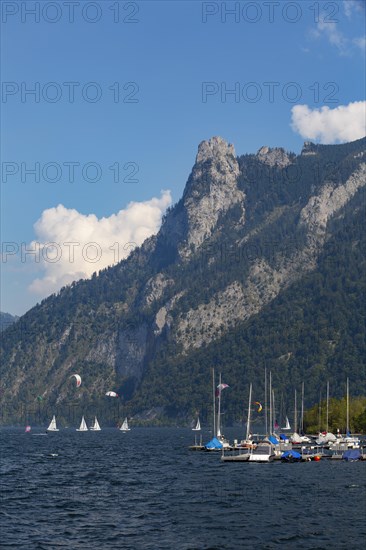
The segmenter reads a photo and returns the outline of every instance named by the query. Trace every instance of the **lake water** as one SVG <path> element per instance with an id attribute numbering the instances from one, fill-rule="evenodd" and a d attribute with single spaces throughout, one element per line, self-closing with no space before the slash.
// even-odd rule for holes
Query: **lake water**
<path id="1" fill-rule="evenodd" d="M 323 461 L 307 463 L 236 464 L 220 463 L 220 453 L 191 452 L 186 448 L 193 442 L 194 432 L 188 429 L 160 428 L 134 428 L 127 434 L 114 429 L 83 433 L 70 429 L 43 436 L 24 433 L 24 430 L 3 428 L 1 432 L 1 548 L 22 550 L 43 549 L 101 550 L 110 548 L 139 550 L 156 549 L 182 550 L 199 549 L 364 549 L 366 538 L 366 462 Z M 242 435 L 236 430 L 226 430 L 230 439 Z M 205 441 L 210 440 L 210 434 L 203 432 Z"/>

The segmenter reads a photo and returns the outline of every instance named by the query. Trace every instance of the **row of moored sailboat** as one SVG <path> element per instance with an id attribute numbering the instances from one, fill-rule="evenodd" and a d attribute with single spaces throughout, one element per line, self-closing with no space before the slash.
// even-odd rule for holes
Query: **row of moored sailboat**
<path id="1" fill-rule="evenodd" d="M 249 392 L 248 412 L 245 438 L 239 442 L 235 439 L 232 445 L 224 436 L 221 431 L 221 394 L 223 389 L 230 387 L 226 384 L 222 384 L 220 375 L 219 384 L 216 388 L 214 370 L 213 373 L 213 431 L 214 437 L 204 446 L 201 435 L 199 443 L 196 436 L 194 445 L 190 446 L 190 450 L 217 451 L 223 451 L 222 460 L 229 462 L 239 461 L 260 462 L 267 462 L 277 459 L 281 459 L 286 461 L 309 460 L 318 460 L 322 457 L 329 458 L 343 458 L 347 460 L 366 459 L 366 446 L 362 446 L 361 442 L 356 436 L 351 436 L 349 428 L 349 382 L 347 378 L 347 424 L 346 435 L 342 436 L 338 430 L 337 436 L 327 430 L 312 437 L 303 434 L 303 428 L 304 408 L 303 404 L 304 394 L 304 385 L 302 389 L 302 410 L 299 434 L 297 430 L 297 402 L 295 390 L 294 432 L 290 435 L 291 425 L 286 415 L 285 425 L 281 428 L 275 420 L 274 405 L 274 393 L 271 387 L 271 372 L 269 381 L 270 393 L 270 421 L 268 427 L 266 419 L 265 436 L 254 439 L 251 433 L 252 387 L 250 383 Z M 328 421 L 329 384 L 327 384 L 327 429 Z M 201 428 L 199 418 L 196 427 L 191 429 L 198 432 Z M 258 412 L 262 410 L 261 402 L 254 402 L 259 407 Z M 234 454 L 225 454 L 225 451 L 234 452 Z M 216 398 L 217 400 L 217 416 L 216 413 Z"/>

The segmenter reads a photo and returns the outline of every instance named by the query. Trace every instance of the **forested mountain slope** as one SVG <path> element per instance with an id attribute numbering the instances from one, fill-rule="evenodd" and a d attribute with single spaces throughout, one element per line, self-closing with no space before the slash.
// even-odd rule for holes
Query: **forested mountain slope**
<path id="1" fill-rule="evenodd" d="M 342 145 L 325 146 L 306 143 L 300 155 L 263 146 L 257 154 L 237 157 L 233 147 L 219 137 L 200 143 L 197 157 L 181 200 L 166 213 L 159 233 L 132 252 L 128 259 L 86 280 L 73 283 L 31 310 L 3 333 L 1 354 L 2 422 L 16 421 L 20 403 L 33 404 L 36 399 L 67 417 L 71 402 L 84 411 L 99 409 L 108 418 L 112 405 L 106 403 L 105 392 L 112 389 L 122 395 L 117 404 L 137 417 L 190 418 L 198 409 L 204 417 L 210 415 L 211 367 L 223 372 L 224 381 L 231 386 L 225 399 L 226 422 L 233 422 L 242 418 L 249 382 L 253 382 L 256 397 L 263 400 L 264 368 L 271 370 L 276 391 L 290 407 L 294 389 L 304 381 L 309 405 L 319 399 L 319 392 L 329 379 L 334 396 L 343 396 L 345 379 L 349 375 L 352 394 L 366 394 L 365 357 L 365 239 L 364 230 L 366 167 L 365 139 Z M 83 377 L 83 385 L 76 390 L 69 381 L 75 371 Z"/>

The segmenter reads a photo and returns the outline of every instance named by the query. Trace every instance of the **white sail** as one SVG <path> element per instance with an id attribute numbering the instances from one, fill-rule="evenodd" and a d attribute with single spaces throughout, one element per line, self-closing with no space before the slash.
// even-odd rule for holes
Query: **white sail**
<path id="1" fill-rule="evenodd" d="M 193 431 L 200 431 L 201 429 L 200 422 L 199 418 L 198 418 L 195 428 L 192 428 Z"/>
<path id="2" fill-rule="evenodd" d="M 56 424 L 56 419 L 54 414 L 52 418 L 52 419 L 47 429 L 47 431 L 59 431 Z"/>
<path id="3" fill-rule="evenodd" d="M 122 424 L 121 428 L 119 429 L 122 431 L 127 432 L 125 431 L 130 431 L 130 429 L 128 425 L 128 422 L 127 417 L 126 417 Z"/>
<path id="4" fill-rule="evenodd" d="M 284 430 L 290 430 L 291 428 L 288 417 L 286 415 L 286 422 L 285 427 L 281 428 Z"/>
<path id="5" fill-rule="evenodd" d="M 90 430 L 95 431 L 100 431 L 101 429 L 101 428 L 97 419 L 97 417 L 95 417 L 94 423 L 92 427 L 91 426 Z"/>
<path id="6" fill-rule="evenodd" d="M 82 416 L 81 424 L 80 425 L 79 429 L 76 430 L 78 431 L 88 431 L 88 428 L 86 424 L 84 416 Z"/>

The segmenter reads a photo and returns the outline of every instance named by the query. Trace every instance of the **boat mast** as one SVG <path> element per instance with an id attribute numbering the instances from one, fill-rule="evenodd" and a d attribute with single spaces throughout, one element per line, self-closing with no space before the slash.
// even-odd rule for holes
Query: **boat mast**
<path id="1" fill-rule="evenodd" d="M 284 401 L 283 392 L 281 392 L 281 398 L 280 402 L 279 415 L 278 414 L 279 419 L 278 423 L 280 427 L 283 426 L 284 418 Z"/>
<path id="2" fill-rule="evenodd" d="M 252 383 L 250 383 L 249 395 L 248 410 L 247 424 L 246 431 L 246 438 L 247 442 L 249 440 L 250 428 L 250 424 L 251 408 L 252 390 Z"/>
<path id="3" fill-rule="evenodd" d="M 270 370 L 269 377 L 269 433 L 271 434 L 273 430 L 272 413 L 272 381 L 271 372 Z"/>
<path id="4" fill-rule="evenodd" d="M 303 436 L 304 432 L 304 382 L 302 382 L 302 393 L 301 410 L 301 433 Z"/>
<path id="5" fill-rule="evenodd" d="M 221 406 L 221 374 L 220 372 L 219 379 L 219 383 L 218 402 L 218 409 L 217 428 L 217 437 L 220 437 L 221 435 L 220 424 Z"/>
<path id="6" fill-rule="evenodd" d="M 347 376 L 346 394 L 347 404 L 346 402 L 347 408 L 346 427 L 346 436 L 349 432 L 349 379 Z"/>
<path id="7" fill-rule="evenodd" d="M 326 430 L 328 433 L 329 429 L 329 381 L 327 381 L 327 390 L 326 407 Z"/>
<path id="8" fill-rule="evenodd" d="M 297 392 L 295 388 L 294 401 L 294 432 L 297 433 Z"/>
<path id="9" fill-rule="evenodd" d="M 274 390 L 272 390 L 272 399 L 273 417 L 273 434 L 275 431 L 276 420 L 275 409 L 275 397 Z"/>
<path id="10" fill-rule="evenodd" d="M 216 435 L 216 415 L 215 392 L 215 370 L 213 367 L 212 372 L 212 380 L 213 400 L 213 437 L 217 436 Z"/>
<path id="11" fill-rule="evenodd" d="M 265 377 L 264 381 L 265 391 L 265 435 L 268 435 L 268 419 L 267 400 L 267 369 L 265 366 Z"/>
<path id="12" fill-rule="evenodd" d="M 321 408 L 321 391 L 320 389 L 319 398 L 319 416 L 318 420 L 319 424 L 319 432 L 321 432 L 321 411 L 322 413 Z"/>

